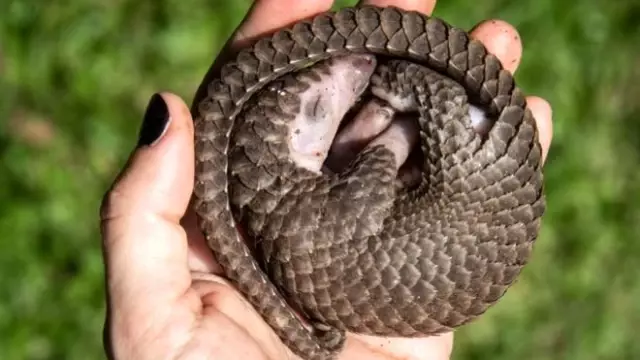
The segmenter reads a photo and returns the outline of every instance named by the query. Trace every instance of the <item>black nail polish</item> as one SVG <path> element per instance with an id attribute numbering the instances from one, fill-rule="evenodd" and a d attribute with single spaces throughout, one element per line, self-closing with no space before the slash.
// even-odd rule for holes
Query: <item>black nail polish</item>
<path id="1" fill-rule="evenodd" d="M 145 146 L 150 146 L 159 140 L 166 131 L 170 122 L 170 118 L 167 105 L 162 97 L 156 93 L 151 97 L 145 113 L 143 123 L 139 134 L 138 147 Z"/>

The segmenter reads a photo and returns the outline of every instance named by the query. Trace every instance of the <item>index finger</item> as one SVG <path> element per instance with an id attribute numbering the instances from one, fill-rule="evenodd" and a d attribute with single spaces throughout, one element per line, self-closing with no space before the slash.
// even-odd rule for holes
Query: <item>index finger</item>
<path id="1" fill-rule="evenodd" d="M 318 13 L 329 10 L 333 4 L 334 0 L 308 0 L 304 1 L 296 0 L 255 0 L 244 19 L 224 46 L 205 76 L 195 95 L 192 107 L 192 112 L 205 95 L 207 87 L 209 83 L 220 69 L 221 65 L 229 61 L 236 53 L 240 49 L 262 35 L 272 32 L 295 22 L 312 16 Z"/>
<path id="2" fill-rule="evenodd" d="M 298 21 L 312 16 L 330 9 L 334 1 L 332 0 L 313 0 L 309 1 L 289 0 L 255 0 L 247 15 L 241 24 L 236 30 L 230 40 L 230 51 L 243 46 L 247 42 L 261 35 L 272 32 Z"/>

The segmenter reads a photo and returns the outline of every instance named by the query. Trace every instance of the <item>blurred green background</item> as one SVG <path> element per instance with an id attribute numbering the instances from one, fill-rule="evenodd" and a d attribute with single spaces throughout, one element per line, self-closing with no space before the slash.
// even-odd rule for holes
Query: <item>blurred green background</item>
<path id="1" fill-rule="evenodd" d="M 211 61 L 250 5 L 250 1 L 198 0 L 73 0 L 55 1 L 3 0 L 0 4 L 0 294 L 0 358 L 5 360 L 40 359 L 102 359 L 101 335 L 103 320 L 103 272 L 97 223 L 100 198 L 133 147 L 144 108 L 152 92 L 170 89 L 189 101 Z M 518 27 L 524 44 L 524 57 L 515 78 L 526 91 L 549 99 L 554 109 L 554 140 L 546 167 L 548 209 L 532 262 L 503 301 L 475 323 L 458 330 L 453 359 L 582 359 L 640 359 L 640 238 L 640 167 L 640 3 L 636 0 L 578 0 L 571 2 L 548 0 L 502 1 L 441 0 L 435 14 L 467 29 L 485 18 L 502 18 Z"/>

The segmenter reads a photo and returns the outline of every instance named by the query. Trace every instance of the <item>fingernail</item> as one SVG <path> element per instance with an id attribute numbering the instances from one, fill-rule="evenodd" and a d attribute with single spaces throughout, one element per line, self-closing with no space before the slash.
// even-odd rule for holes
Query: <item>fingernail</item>
<path id="1" fill-rule="evenodd" d="M 167 129 L 170 122 L 170 118 L 168 108 L 162 96 L 156 93 L 151 97 L 145 113 L 143 123 L 139 134 L 138 147 L 147 146 L 152 146 L 163 136 Z"/>

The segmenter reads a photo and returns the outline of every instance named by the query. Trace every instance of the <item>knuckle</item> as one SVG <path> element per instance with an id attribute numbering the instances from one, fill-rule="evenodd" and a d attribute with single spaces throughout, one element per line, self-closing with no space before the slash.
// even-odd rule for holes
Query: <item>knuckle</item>
<path id="1" fill-rule="evenodd" d="M 125 198 L 124 194 L 121 191 L 118 186 L 113 186 L 107 191 L 105 193 L 102 198 L 99 212 L 101 221 L 111 220 L 112 219 L 117 218 Z"/>

